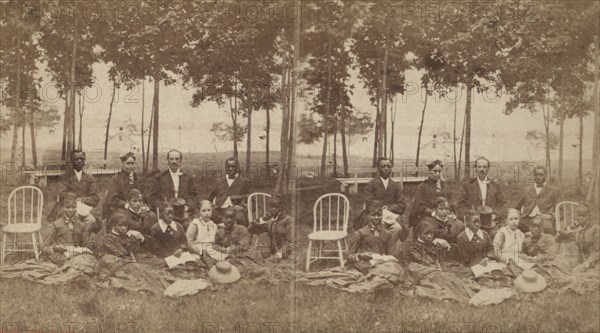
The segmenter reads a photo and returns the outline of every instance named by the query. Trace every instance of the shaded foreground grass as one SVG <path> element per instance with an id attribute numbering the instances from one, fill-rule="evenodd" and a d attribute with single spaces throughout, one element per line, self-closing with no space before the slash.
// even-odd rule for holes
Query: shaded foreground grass
<path id="1" fill-rule="evenodd" d="M 599 293 L 579 296 L 570 294 L 561 296 L 550 290 L 541 293 L 507 301 L 499 305 L 480 308 L 452 303 L 403 296 L 395 290 L 386 295 L 362 294 L 350 294 L 323 287 L 296 286 L 294 307 L 289 284 L 272 285 L 253 285 L 242 281 L 230 286 L 219 286 L 219 291 L 205 290 L 194 296 L 174 299 L 156 295 L 145 295 L 113 290 L 98 289 L 85 281 L 58 286 L 46 286 L 20 280 L 1 280 L 0 290 L 2 331 L 21 330 L 71 332 L 301 332 L 594 332 L 600 331 L 599 314 Z"/>

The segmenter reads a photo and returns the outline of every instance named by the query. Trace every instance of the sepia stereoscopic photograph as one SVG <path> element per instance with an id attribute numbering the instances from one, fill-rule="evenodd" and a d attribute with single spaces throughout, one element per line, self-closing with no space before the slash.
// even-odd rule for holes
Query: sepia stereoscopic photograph
<path id="1" fill-rule="evenodd" d="M 453 1 L 345 0 L 0 0 L 0 332 L 190 332 L 212 333 L 477 332 L 600 332 L 600 0 L 457 0 Z"/>

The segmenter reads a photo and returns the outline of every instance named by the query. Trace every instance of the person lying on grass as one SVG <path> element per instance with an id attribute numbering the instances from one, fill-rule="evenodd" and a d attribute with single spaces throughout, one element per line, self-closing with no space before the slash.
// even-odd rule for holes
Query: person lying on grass
<path id="1" fill-rule="evenodd" d="M 259 221 L 251 223 L 247 231 L 252 234 L 257 235 L 267 232 L 270 238 L 271 244 L 271 253 L 276 259 L 280 259 L 288 257 L 292 251 L 291 241 L 292 227 L 294 223 L 294 219 L 290 216 L 284 213 L 284 208 L 283 197 L 277 193 L 272 196 L 269 210 L 267 211 L 265 216 L 259 219 Z"/>
<path id="2" fill-rule="evenodd" d="M 395 248 L 395 240 L 392 234 L 386 230 L 381 226 L 382 222 L 383 206 L 381 202 L 377 200 L 373 200 L 368 202 L 366 209 L 367 216 L 369 223 L 365 226 L 356 231 L 353 240 L 350 245 L 348 252 L 347 260 L 351 267 L 353 265 L 362 272 L 371 265 L 369 261 L 373 259 L 373 254 L 384 255 L 392 255 Z"/>
<path id="3" fill-rule="evenodd" d="M 503 263 L 507 263 L 511 260 L 516 261 L 520 258 L 523 258 L 522 253 L 523 245 L 525 240 L 525 236 L 519 228 L 520 218 L 520 212 L 513 208 L 509 208 L 505 219 L 506 225 L 500 228 L 496 234 L 493 241 L 497 259 Z"/>
<path id="4" fill-rule="evenodd" d="M 217 231 L 217 225 L 211 220 L 212 214 L 212 203 L 207 200 L 200 201 L 199 210 L 199 217 L 194 218 L 188 227 L 186 234 L 188 245 L 191 251 L 201 255 L 203 251 L 212 246 L 215 240 L 215 236 Z"/>
<path id="5" fill-rule="evenodd" d="M 559 231 L 555 239 L 558 242 L 566 242 L 575 241 L 580 250 L 580 255 L 579 262 L 583 264 L 586 269 L 595 266 L 600 258 L 600 229 L 597 223 L 591 223 L 589 208 L 586 203 L 580 203 L 576 211 L 577 215 L 576 227 L 565 231 Z"/>
<path id="6" fill-rule="evenodd" d="M 112 255 L 124 260 L 126 262 L 136 262 L 134 254 L 134 247 L 133 242 L 143 241 L 143 236 L 138 231 L 129 230 L 128 221 L 127 217 L 123 214 L 115 213 L 108 220 L 107 226 L 111 231 L 103 237 L 101 250 L 98 254 L 100 258 L 104 254 Z"/>
<path id="7" fill-rule="evenodd" d="M 457 236 L 457 242 L 459 261 L 470 267 L 475 265 L 480 264 L 485 266 L 490 259 L 495 257 L 494 245 L 488 233 L 480 229 L 480 215 L 477 211 L 471 210 L 465 214 L 466 229 Z"/>
<path id="8" fill-rule="evenodd" d="M 173 255 L 179 257 L 187 247 L 187 240 L 183 226 L 173 220 L 174 214 L 173 204 L 169 202 L 164 202 L 160 205 L 159 212 L 160 217 L 158 222 L 151 227 L 151 239 L 152 243 L 150 246 L 152 252 L 157 256 L 163 258 Z"/>
<path id="9" fill-rule="evenodd" d="M 225 212 L 223 216 L 224 228 L 220 229 L 216 232 L 214 245 L 213 248 L 217 251 L 235 256 L 247 250 L 249 245 L 249 234 L 247 228 L 237 224 L 236 215 L 236 211 L 233 207 L 229 207 Z"/>

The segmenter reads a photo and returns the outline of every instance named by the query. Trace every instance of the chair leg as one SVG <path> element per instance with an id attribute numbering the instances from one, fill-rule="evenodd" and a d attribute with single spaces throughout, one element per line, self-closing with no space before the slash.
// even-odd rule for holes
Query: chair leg
<path id="1" fill-rule="evenodd" d="M 34 232 L 35 233 L 31 233 L 32 241 L 33 248 L 36 261 L 39 262 L 39 249 L 38 242 L 36 238 L 36 233 Z"/>
<path id="2" fill-rule="evenodd" d="M 309 240 L 308 248 L 306 258 L 306 271 L 309 272 L 309 270 L 311 259 L 311 252 L 312 242 L 313 241 Z"/>
<path id="3" fill-rule="evenodd" d="M 3 265 L 4 263 L 6 252 L 6 251 L 7 234 L 3 233 L 3 237 L 1 250 L 0 257 L 0 265 Z"/>
<path id="4" fill-rule="evenodd" d="M 346 238 L 344 238 L 345 251 L 348 252 L 349 247 L 348 246 Z"/>
<path id="5" fill-rule="evenodd" d="M 323 241 L 319 241 L 319 257 L 323 257 L 323 243 L 324 243 Z"/>
<path id="6" fill-rule="evenodd" d="M 344 267 L 344 262 L 343 255 L 342 244 L 340 240 L 337 241 L 337 242 L 339 258 L 340 262 L 340 266 L 343 267 Z"/>

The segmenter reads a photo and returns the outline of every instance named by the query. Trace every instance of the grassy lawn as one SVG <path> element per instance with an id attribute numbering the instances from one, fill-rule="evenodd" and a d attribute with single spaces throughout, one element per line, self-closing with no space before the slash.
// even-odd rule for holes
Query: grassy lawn
<path id="1" fill-rule="evenodd" d="M 548 289 L 539 294 L 506 301 L 499 305 L 480 308 L 453 303 L 403 296 L 396 290 L 388 294 L 350 294 L 324 287 L 314 287 L 284 283 L 278 285 L 252 284 L 243 280 L 230 286 L 218 286 L 216 290 L 204 290 L 196 295 L 174 299 L 156 295 L 148 295 L 99 288 L 85 280 L 78 280 L 67 285 L 47 286 L 26 281 L 0 279 L 0 331 L 100 332 L 353 332 L 600 332 L 600 292 L 587 295 L 558 294 Z M 329 183 L 320 188 L 300 192 L 297 214 L 297 239 L 300 248 L 306 249 L 306 235 L 312 226 L 312 206 L 319 195 L 338 190 L 337 184 Z M 362 207 L 362 196 L 358 194 L 350 197 L 352 210 L 351 217 L 359 213 L 357 207 Z M 4 223 L 6 200 L 10 190 L 5 186 L 0 191 L 1 215 Z M 507 197 L 514 203 L 522 185 L 512 184 L 507 187 Z M 570 199 L 579 200 L 581 196 L 570 189 L 564 192 Z M 202 194 L 208 194 L 210 187 L 208 183 L 201 183 Z M 406 186 L 406 198 L 412 198 L 414 187 Z M 304 259 L 299 257 L 297 271 L 304 271 Z M 256 191 L 268 188 L 267 184 L 257 184 Z M 45 189 L 46 198 L 53 196 L 52 189 Z M 598 221 L 597 209 L 592 209 L 594 221 Z M 318 268 L 333 265 L 329 263 L 310 267 Z"/>

